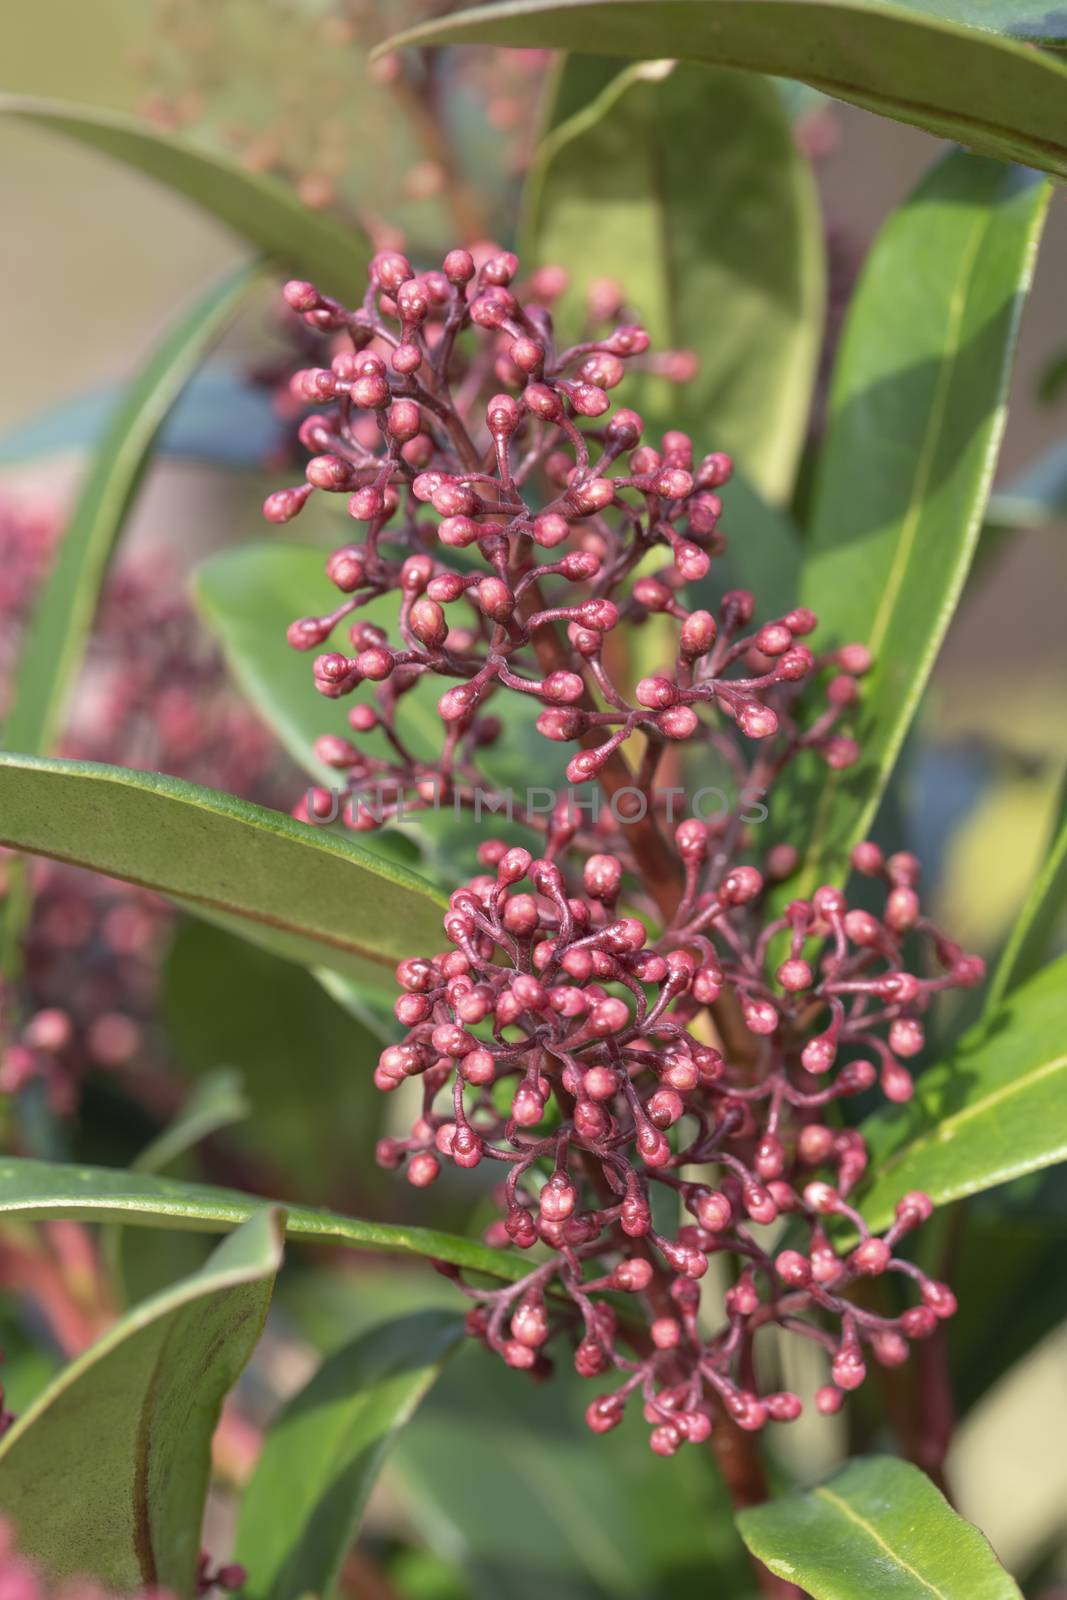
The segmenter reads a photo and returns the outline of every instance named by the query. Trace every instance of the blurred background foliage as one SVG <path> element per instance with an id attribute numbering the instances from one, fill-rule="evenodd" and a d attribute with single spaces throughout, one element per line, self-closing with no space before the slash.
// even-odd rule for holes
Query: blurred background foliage
<path id="1" fill-rule="evenodd" d="M 369 45 L 408 22 L 415 5 L 292 0 L 35 0 L 0 15 L 0 87 L 137 113 L 295 183 L 305 202 L 362 225 L 377 239 L 439 250 L 457 234 L 511 241 L 547 58 L 461 51 L 426 69 L 425 92 L 441 95 L 460 177 L 420 135 L 419 101 L 364 59 Z M 420 1217 L 420 1196 L 401 1184 L 383 1190 L 370 1153 L 384 1120 L 405 1120 L 369 1088 L 375 1019 L 354 1017 L 305 973 L 220 932 L 124 901 L 112 952 L 146 948 L 140 1044 L 124 1054 L 121 1037 L 88 1054 L 76 1127 L 39 1096 L 23 1107 L 21 1136 L 37 1153 L 124 1163 L 175 1115 L 189 1089 L 224 1066 L 240 1069 L 248 1107 L 167 1169 L 376 1215 Z M 136 368 L 168 321 L 246 253 L 202 213 L 104 157 L 8 120 L 0 129 L 5 249 L 0 325 L 6 380 L 0 391 L 0 495 L 61 523 L 87 458 L 70 436 L 95 430 L 102 410 L 92 399 Z M 964 945 L 994 957 L 1047 845 L 1066 761 L 1067 516 L 1040 526 L 990 532 L 935 670 L 924 713 L 890 800 L 895 841 L 916 850 L 935 886 L 933 913 Z M 502 1593 L 501 1548 L 527 1552 L 523 1594 L 650 1596 L 628 1549 L 615 1488 L 654 1525 L 663 1469 L 616 1440 L 589 1442 L 574 1430 L 568 1384 L 533 1393 L 468 1351 L 423 1406 L 373 1500 L 363 1540 L 403 1594 L 442 1600 Z M 1057 1172 L 996 1191 L 975 1203 L 955 1277 L 961 1300 L 986 1307 L 955 1352 L 963 1422 L 948 1466 L 963 1512 L 982 1525 L 1008 1566 L 1050 1597 L 1066 1584 L 1067 1290 L 1062 1269 L 1067 1183 Z M 816 171 L 830 249 L 832 327 L 877 228 L 939 151 L 938 140 L 855 109 L 797 96 L 796 138 Z M 425 1270 L 324 1264 L 320 1253 L 294 1251 L 267 1338 L 241 1389 L 244 1414 L 262 1420 L 309 1372 L 309 1349 L 327 1350 L 395 1311 L 455 1301 Z M 123 545 L 129 578 L 180 597 L 192 566 L 213 549 L 263 537 L 258 507 L 272 472 L 188 459 L 196 449 L 156 465 Z M 1058 191 L 1025 317 L 998 480 L 1005 485 L 1067 437 L 1067 207 Z M 82 1328 L 29 1326 L 17 1286 L 0 1296 L 7 1405 L 22 1410 Z M 147 1231 L 113 1242 L 121 1279 L 132 1297 L 181 1274 L 206 1253 L 197 1236 Z M 780 1446 L 789 1473 L 811 1482 L 835 1464 L 850 1427 L 878 1443 L 878 1420 L 803 1421 Z M 280 348 L 266 287 L 225 341 L 226 371 L 269 364 Z M 295 766 L 253 741 L 236 786 L 287 808 L 301 791 Z M 707 1592 L 700 1574 L 718 1526 L 712 1518 L 682 1554 L 672 1597 Z M 435 1221 L 461 1230 L 470 1220 L 470 1186 L 445 1179 L 434 1192 Z M 49 1261 L 67 1281 L 79 1271 L 76 1231 L 49 1224 Z M 688 1462 L 671 1491 L 697 1513 L 710 1490 L 703 1463 Z M 224 1478 L 247 1470 L 250 1442 L 236 1422 L 223 1443 Z M 30 1269 L 18 1229 L 3 1230 L 5 1282 Z M 296 533 L 321 549 L 336 540 L 316 501 Z M 243 416 L 224 389 L 217 403 L 229 429 L 263 429 L 262 406 Z M 456 1417 L 477 1472 L 461 1483 L 449 1472 Z M 25 419 L 57 413 L 59 448 L 42 449 Z M 181 771 L 180 753 L 166 746 L 120 759 Z M 524 1427 L 521 1464 L 508 1448 L 505 1418 L 513 1411 Z M 223 1489 L 211 1507 L 223 1545 L 233 1507 Z M 213 695 L 231 695 L 216 657 L 206 667 Z M 59 923 L 78 897 L 58 882 Z M 518 1526 L 521 1504 L 536 1506 L 535 1533 Z M 549 1572 L 545 1524 L 558 1534 Z"/>

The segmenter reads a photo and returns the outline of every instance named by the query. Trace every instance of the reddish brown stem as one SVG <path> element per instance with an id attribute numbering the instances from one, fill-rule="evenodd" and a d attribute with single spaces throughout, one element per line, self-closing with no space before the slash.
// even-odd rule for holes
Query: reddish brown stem
<path id="1" fill-rule="evenodd" d="M 719 1468 L 733 1508 L 738 1511 L 767 1500 L 769 1492 L 757 1439 L 739 1427 L 720 1404 L 708 1447 Z M 630 1256 L 642 1256 L 652 1268 L 653 1276 L 646 1295 L 657 1315 L 674 1318 L 676 1309 L 669 1291 L 670 1279 L 650 1245 L 641 1238 L 627 1238 L 626 1247 Z M 753 1567 L 762 1592 L 776 1600 L 794 1600 L 803 1592 L 778 1578 L 753 1557 Z M 601 1166 L 582 1151 L 581 1160 L 587 1177 L 602 1202 L 610 1204 L 617 1198 L 611 1191 Z M 648 1355 L 652 1348 L 651 1339 L 628 1326 L 627 1337 L 638 1355 Z M 569 1098 L 562 1089 L 556 1089 L 566 1112 Z"/>
<path id="2" fill-rule="evenodd" d="M 709 1442 L 735 1510 L 763 1502 L 770 1497 L 757 1442 L 722 1411 Z M 643 816 L 630 822 L 629 842 L 643 882 L 667 923 L 681 900 L 684 879 L 679 861 L 662 834 L 648 805 Z M 746 1060 L 751 1053 L 751 1040 L 735 1007 L 721 1004 L 712 1009 L 717 1028 L 732 1059 Z M 572 662 L 553 623 L 534 629 L 532 643 L 544 673 L 572 670 Z M 615 750 L 600 771 L 600 782 L 609 799 L 634 786 L 634 777 L 624 755 Z M 665 1314 L 673 1314 L 663 1273 L 650 1248 L 632 1239 L 628 1245 L 649 1260 L 655 1274 L 650 1292 L 653 1302 L 662 1295 Z M 757 1575 L 764 1592 L 783 1600 L 800 1593 L 793 1585 L 784 1584 L 757 1561 Z M 525 619 L 546 608 L 536 584 L 530 584 L 519 603 Z M 603 1183 L 602 1170 L 589 1162 L 587 1171 L 596 1184 Z M 596 709 L 587 689 L 580 704 L 583 709 Z"/>
<path id="3" fill-rule="evenodd" d="M 660 831 L 647 796 L 642 816 L 627 815 L 627 805 L 618 801 L 614 814 L 627 818 L 628 842 L 643 885 L 654 901 L 666 926 L 671 920 L 682 898 L 684 879 L 680 860 Z M 725 1050 L 731 1061 L 738 1065 L 751 1064 L 753 1057 L 753 1039 L 744 1024 L 734 998 L 725 993 L 710 1009 Z M 545 675 L 558 671 L 574 671 L 574 666 L 554 624 L 549 622 L 532 630 L 532 645 Z M 599 772 L 599 783 L 610 801 L 636 786 L 633 772 L 621 750 L 614 750 Z M 518 608 L 524 620 L 548 608 L 535 582 L 524 591 Z M 587 688 L 578 708 L 595 712 L 595 704 Z M 598 742 L 598 734 L 592 729 L 580 740 L 585 748 Z"/>

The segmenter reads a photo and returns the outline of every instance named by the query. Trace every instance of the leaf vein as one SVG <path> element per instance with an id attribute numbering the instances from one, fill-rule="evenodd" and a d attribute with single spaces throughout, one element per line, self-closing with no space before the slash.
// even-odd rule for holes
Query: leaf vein
<path id="1" fill-rule="evenodd" d="M 864 1530 L 892 1561 L 911 1576 L 938 1600 L 952 1600 L 947 1593 L 930 1582 L 882 1537 L 872 1523 L 858 1513 L 843 1499 L 828 1488 L 824 1486 L 815 1489 L 813 1493 L 835 1507 L 841 1514 Z"/>

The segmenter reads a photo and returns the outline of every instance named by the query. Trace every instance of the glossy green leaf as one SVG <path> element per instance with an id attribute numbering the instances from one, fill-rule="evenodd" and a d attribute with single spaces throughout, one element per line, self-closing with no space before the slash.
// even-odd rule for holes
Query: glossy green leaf
<path id="1" fill-rule="evenodd" d="M 736 1522 L 750 1551 L 778 1577 L 799 1585 L 816 1600 L 991 1600 L 1021 1600 L 1020 1592 L 979 1530 L 959 1517 L 931 1481 L 917 1468 L 892 1457 L 860 1457 L 819 1487 L 739 1512 Z"/>
<path id="2" fill-rule="evenodd" d="M 0 1214 L 37 1219 L 56 1217 L 213 1232 L 226 1231 L 244 1221 L 267 1202 L 234 1190 L 125 1171 L 11 1158 L 0 1158 Z M 515 1281 L 529 1271 L 528 1264 L 511 1253 L 490 1248 L 474 1240 L 423 1227 L 371 1222 L 305 1206 L 285 1205 L 288 1237 L 397 1254 L 430 1257 L 507 1281 Z"/>
<path id="3" fill-rule="evenodd" d="M 201 922 L 187 921 L 179 928 L 164 966 L 161 1016 L 182 1075 L 210 1074 L 201 1083 L 213 1082 L 218 1061 L 232 1062 L 242 1073 L 247 1114 L 228 1142 L 270 1183 L 307 1201 L 362 1209 L 373 1195 L 380 1172 L 372 1158 L 387 1102 L 372 1082 L 381 1042 L 331 998 L 311 974 L 220 929 Z"/>
<path id="4" fill-rule="evenodd" d="M 123 1589 L 158 1584 L 186 1596 L 194 1591 L 210 1465 L 211 1440 L 223 1399 L 245 1366 L 259 1336 L 282 1255 L 282 1213 L 262 1208 L 218 1247 L 201 1271 L 135 1308 L 62 1372 L 0 1442 L 0 1501 L 18 1529 L 20 1549 L 54 1579 L 83 1576 Z"/>
<path id="5" fill-rule="evenodd" d="M 258 268 L 245 267 L 211 290 L 163 340 L 121 396 L 76 507 L 56 561 L 35 608 L 15 676 L 13 704 L 3 730 L 4 747 L 33 754 L 47 753 L 54 745 L 66 701 L 79 667 L 110 558 L 124 527 L 160 431 L 186 383 L 262 274 Z"/>
<path id="6" fill-rule="evenodd" d="M 772 85 L 756 77 L 658 61 L 618 73 L 594 99 L 548 134 L 531 171 L 525 195 L 522 257 L 535 263 L 566 263 L 571 282 L 560 303 L 559 322 L 574 335 L 583 327 L 586 291 L 597 278 L 618 278 L 657 350 L 692 349 L 700 362 L 695 378 L 680 389 L 663 378 L 633 375 L 626 391 L 653 433 L 671 427 L 692 431 L 698 452 L 717 447 L 734 451 L 748 478 L 770 498 L 783 501 L 790 491 L 805 430 L 823 324 L 823 228 L 813 178 L 793 139 L 789 120 Z M 567 61 L 556 100 L 565 105 L 578 101 L 590 81 L 591 65 L 579 55 Z"/>
<path id="7" fill-rule="evenodd" d="M 811 531 L 799 598 L 819 615 L 823 648 L 855 641 L 866 643 L 875 659 L 854 721 L 862 756 L 855 767 L 833 773 L 814 754 L 797 763 L 775 794 L 775 831 L 809 839 L 806 876 L 789 893 L 804 892 L 844 870 L 850 849 L 869 827 L 922 694 L 974 554 L 1004 425 L 1007 384 L 1020 314 L 1050 193 L 1045 180 L 956 152 L 939 162 L 884 227 L 870 255 L 850 308 L 832 385 L 828 428 L 815 489 Z"/>
<path id="8" fill-rule="evenodd" d="M 447 1367 L 400 1439 L 394 1460 L 414 1520 L 431 1547 L 464 1570 L 472 1600 L 606 1600 L 707 1600 L 710 1595 L 749 1600 L 756 1586 L 730 1519 L 725 1493 L 709 1452 L 685 1449 L 668 1462 L 649 1451 L 647 1426 L 637 1413 L 610 1435 L 594 1437 L 585 1425 L 582 1412 L 598 1389 L 560 1361 L 549 1384 L 532 1384 L 482 1348 L 468 1346 Z"/>
<path id="9" fill-rule="evenodd" d="M 361 295 L 371 251 L 368 240 L 360 232 L 302 204 L 290 186 L 243 167 L 227 157 L 198 147 L 179 135 L 160 132 L 137 118 L 73 103 L 0 94 L 0 114 L 55 132 L 119 161 L 187 198 L 285 269 L 315 282 L 321 290 L 350 300 Z"/>
<path id="10" fill-rule="evenodd" d="M 284 1408 L 267 1433 L 260 1460 L 242 1498 L 234 1553 L 249 1574 L 243 1592 L 248 1600 L 289 1600 L 298 1595 L 334 1596 L 344 1558 L 354 1542 L 368 1496 L 392 1444 L 438 1376 L 442 1362 L 463 1335 L 463 1322 L 457 1315 L 428 1311 L 388 1322 L 362 1334 L 328 1357 L 307 1385 Z"/>
<path id="11" fill-rule="evenodd" d="M 1017 989 L 964 1038 L 946 1061 L 922 1074 L 910 1104 L 882 1109 L 866 1121 L 862 1130 L 870 1148 L 872 1181 L 862 1201 L 862 1211 L 876 1231 L 891 1221 L 895 1202 L 906 1190 L 925 1190 L 939 1206 L 1067 1159 L 1067 960 L 1066 956 Z"/>
<path id="12" fill-rule="evenodd" d="M 1044 861 L 1032 885 L 1013 927 L 991 982 L 987 1004 L 991 1008 L 999 1004 L 1010 991 L 1033 975 L 1045 959 L 1057 925 L 1067 906 L 1067 775 L 1060 788 L 1052 835 Z"/>
<path id="13" fill-rule="evenodd" d="M 942 0 L 938 6 L 892 0 L 507 0 L 444 16 L 399 36 L 384 48 L 408 42 L 460 43 L 472 42 L 581 51 L 591 48 L 625 57 L 678 58 L 799 79 L 832 96 L 921 127 L 1004 160 L 1017 161 L 1067 178 L 1067 130 L 1063 115 L 1067 65 L 1025 43 L 1016 19 L 1012 39 L 994 30 L 1017 11 L 1009 0 L 988 7 L 975 0 L 967 8 Z M 1061 38 L 1066 31 L 1056 11 L 1040 5 L 1028 7 L 1033 36 Z M 989 30 L 966 25 L 985 15 L 993 20 Z"/>
<path id="14" fill-rule="evenodd" d="M 5 755 L 0 756 L 0 844 L 69 862 L 158 891 L 293 960 L 331 968 L 382 986 L 386 970 L 411 952 L 436 947 L 440 940 L 440 906 L 428 885 L 396 864 L 366 852 L 347 838 L 231 797 L 171 778 L 94 764 Z"/>

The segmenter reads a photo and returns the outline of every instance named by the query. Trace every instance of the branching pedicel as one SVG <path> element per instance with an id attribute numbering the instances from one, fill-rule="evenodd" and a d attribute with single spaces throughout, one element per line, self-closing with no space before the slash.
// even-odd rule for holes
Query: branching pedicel
<path id="1" fill-rule="evenodd" d="M 660 1455 L 709 1437 L 718 1401 L 743 1430 L 799 1415 L 796 1394 L 760 1391 L 753 1348 L 759 1329 L 773 1324 L 824 1346 L 832 1375 L 815 1404 L 830 1413 L 864 1380 L 866 1353 L 893 1367 L 956 1306 L 951 1292 L 894 1252 L 901 1237 L 931 1213 L 926 1195 L 904 1194 L 885 1237 L 873 1237 L 848 1199 L 867 1163 L 863 1139 L 834 1115 L 837 1103 L 876 1084 L 895 1102 L 912 1094 L 907 1062 L 923 1046 L 922 1013 L 938 990 L 977 983 L 983 969 L 921 916 L 915 858 L 860 845 L 853 864 L 887 886 L 882 916 L 851 908 L 836 886 L 765 912 L 766 887 L 795 870 L 797 850 L 778 844 L 757 867 L 741 803 L 725 816 L 668 823 L 655 775 L 672 746 L 702 746 L 730 764 L 740 792 L 766 791 L 799 750 L 816 750 L 833 769 L 854 763 L 858 747 L 840 728 L 870 662 L 858 644 L 817 658 L 807 644 L 817 618 L 801 608 L 754 628 L 750 593 L 723 594 L 716 616 L 685 604 L 685 586 L 703 578 L 724 545 L 718 528 L 731 461 L 716 452 L 695 463 L 691 439 L 677 432 L 643 445 L 641 417 L 608 402 L 628 359 L 645 356 L 648 334 L 631 324 L 557 351 L 548 306 L 566 280 L 556 268 L 536 273 L 520 303 L 513 255 L 451 251 L 439 271 L 416 274 L 401 254 L 379 254 L 362 308 L 351 313 L 304 282 L 286 286 L 287 303 L 338 344 L 330 366 L 297 373 L 294 393 L 329 407 L 303 422 L 308 483 L 270 496 L 265 515 L 284 523 L 319 489 L 350 494 L 349 510 L 365 536 L 331 555 L 326 571 L 345 597 L 330 615 L 294 622 L 289 642 L 312 650 L 373 596 L 402 591 L 398 642 L 362 620 L 351 625 L 352 652 L 319 655 L 314 678 L 330 698 L 373 684 L 377 700 L 349 712 L 355 733 L 384 728 L 394 755 L 382 761 L 331 735 L 318 751 L 354 787 L 385 780 L 412 803 L 474 792 L 482 749 L 502 731 L 492 711 L 510 694 L 536 697 L 542 735 L 576 745 L 566 779 L 634 793 L 589 829 L 571 795 L 543 822 L 540 854 L 493 839 L 480 845 L 483 872 L 453 894 L 444 924 L 450 950 L 401 962 L 396 1014 L 408 1035 L 382 1053 L 375 1080 L 384 1091 L 421 1077 L 423 1106 L 408 1138 L 383 1140 L 377 1157 L 426 1187 L 447 1160 L 467 1169 L 492 1160 L 506 1173 L 492 1243 L 549 1249 L 516 1286 L 471 1289 L 470 1328 L 514 1367 L 546 1372 L 545 1345 L 557 1331 L 577 1334 L 576 1370 L 612 1382 L 587 1408 L 593 1431 L 613 1429 L 638 1393 Z M 427 673 L 452 681 L 439 700 L 444 746 L 433 765 L 414 758 L 395 725 L 397 702 Z M 676 623 L 675 665 L 624 693 L 615 641 L 656 613 Z M 913 1279 L 919 1299 L 898 1316 L 880 1315 L 853 1288 L 890 1271 Z M 706 1330 L 699 1284 L 716 1254 L 739 1264 L 720 1329 Z M 796 1244 L 772 1254 L 762 1229 L 786 1217 Z M 618 1313 L 605 1290 L 634 1296 L 645 1324 Z M 383 812 L 358 803 L 348 819 L 357 830 L 378 826 Z M 652 1208 L 654 1187 L 675 1205 Z M 649 575 L 653 551 L 668 563 Z"/>

